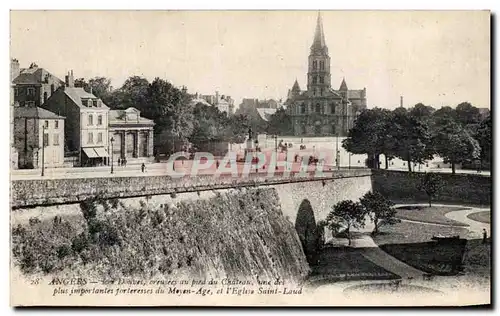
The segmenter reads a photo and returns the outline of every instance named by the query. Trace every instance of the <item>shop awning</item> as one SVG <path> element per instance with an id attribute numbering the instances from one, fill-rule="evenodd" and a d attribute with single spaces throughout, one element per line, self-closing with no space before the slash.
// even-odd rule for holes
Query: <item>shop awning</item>
<path id="1" fill-rule="evenodd" d="M 83 148 L 83 150 L 89 159 L 90 158 L 108 157 L 109 155 L 107 151 L 104 147 L 93 147 L 89 148 Z"/>
<path id="2" fill-rule="evenodd" d="M 88 158 L 95 158 L 99 157 L 99 156 L 95 150 L 93 149 L 95 148 L 83 148 L 84 153 L 86 154 Z"/>
<path id="3" fill-rule="evenodd" d="M 109 157 L 109 155 L 107 151 L 104 147 L 96 147 L 98 148 L 94 148 L 94 149 L 100 158 L 101 157 Z"/>

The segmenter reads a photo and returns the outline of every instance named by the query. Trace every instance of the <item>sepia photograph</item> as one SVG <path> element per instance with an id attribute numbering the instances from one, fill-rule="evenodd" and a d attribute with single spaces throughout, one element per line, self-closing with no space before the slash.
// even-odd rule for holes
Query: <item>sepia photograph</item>
<path id="1" fill-rule="evenodd" d="M 491 307 L 492 245 L 492 182 L 491 12 L 487 10 L 451 11 L 321 10 L 158 10 L 154 11 L 58 10 L 10 10 L 10 272 L 10 306 L 273 306 L 388 307 L 411 306 Z"/>

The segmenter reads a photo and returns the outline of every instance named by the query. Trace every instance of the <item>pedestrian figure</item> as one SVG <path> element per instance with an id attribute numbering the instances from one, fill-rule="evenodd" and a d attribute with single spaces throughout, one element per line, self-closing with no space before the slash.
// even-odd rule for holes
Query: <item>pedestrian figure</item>
<path id="1" fill-rule="evenodd" d="M 216 160 L 216 168 L 218 169 L 220 164 L 219 160 Z"/>
<path id="2" fill-rule="evenodd" d="M 118 162 L 117 162 L 120 167 L 121 164 L 121 160 L 122 159 L 118 158 Z"/>
<path id="3" fill-rule="evenodd" d="M 482 243 L 485 244 L 487 243 L 487 233 L 486 229 L 483 228 L 483 238 Z"/>
<path id="4" fill-rule="evenodd" d="M 146 164 L 142 163 L 141 168 L 141 169 L 144 174 L 145 170 L 145 165 Z"/>
<path id="5" fill-rule="evenodd" d="M 124 166 L 126 166 L 127 162 L 126 158 L 124 158 L 123 163 Z"/>

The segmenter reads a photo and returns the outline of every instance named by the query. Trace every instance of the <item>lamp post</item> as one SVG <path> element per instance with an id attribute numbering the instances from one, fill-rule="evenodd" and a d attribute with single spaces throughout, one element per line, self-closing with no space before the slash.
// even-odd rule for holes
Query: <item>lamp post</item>
<path id="1" fill-rule="evenodd" d="M 44 168 L 45 170 L 44 163 L 44 156 L 45 138 L 45 133 L 46 127 L 47 126 L 43 125 L 42 130 L 42 158 L 42 170 L 41 175 L 43 178 L 44 174 Z"/>
<path id="2" fill-rule="evenodd" d="M 337 169 L 340 170 L 340 161 L 339 163 L 340 158 L 338 146 L 338 134 L 336 131 L 336 161 Z"/>
<path id="3" fill-rule="evenodd" d="M 115 173 L 114 172 L 113 161 L 113 151 L 114 153 L 113 147 L 114 139 L 113 136 L 110 140 L 111 144 L 111 174 Z"/>

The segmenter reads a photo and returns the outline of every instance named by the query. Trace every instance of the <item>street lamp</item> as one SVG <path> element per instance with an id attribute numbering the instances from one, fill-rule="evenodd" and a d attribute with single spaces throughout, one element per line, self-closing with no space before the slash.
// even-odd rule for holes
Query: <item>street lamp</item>
<path id="1" fill-rule="evenodd" d="M 339 163 L 340 158 L 338 146 L 338 132 L 336 132 L 336 161 L 337 169 L 340 170 L 340 161 Z"/>
<path id="2" fill-rule="evenodd" d="M 42 162 L 42 170 L 41 175 L 43 178 L 44 174 L 44 168 L 45 170 L 44 163 L 44 155 L 45 139 L 45 135 L 46 127 L 47 126 L 43 125 L 42 130 Z"/>
<path id="3" fill-rule="evenodd" d="M 110 140 L 111 144 L 111 174 L 115 173 L 114 172 L 113 165 L 113 151 L 114 153 L 113 147 L 114 139 L 113 136 Z"/>

